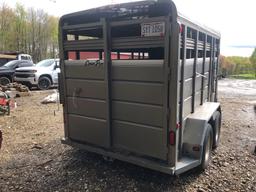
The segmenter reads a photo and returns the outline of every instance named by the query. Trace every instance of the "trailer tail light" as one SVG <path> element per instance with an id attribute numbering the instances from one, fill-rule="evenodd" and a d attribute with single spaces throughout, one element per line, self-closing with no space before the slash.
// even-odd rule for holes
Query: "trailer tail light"
<path id="1" fill-rule="evenodd" d="M 169 144 L 171 145 L 175 145 L 175 132 L 174 131 L 170 131 L 169 134 Z"/>

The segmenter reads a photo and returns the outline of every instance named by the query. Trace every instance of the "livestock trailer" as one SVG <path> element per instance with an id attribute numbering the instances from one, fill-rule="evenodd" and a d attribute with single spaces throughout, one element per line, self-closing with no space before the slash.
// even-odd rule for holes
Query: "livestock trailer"
<path id="1" fill-rule="evenodd" d="M 212 149 L 216 148 L 219 142 L 221 118 L 221 110 L 220 105 L 217 101 L 217 74 L 219 62 L 220 44 L 220 33 L 198 24 L 178 14 L 175 4 L 169 0 L 150 0 L 144 1 L 111 5 L 65 15 L 59 21 L 59 37 L 61 72 L 59 80 L 60 98 L 64 110 L 64 130 L 65 134 L 62 143 L 77 147 L 112 158 L 127 162 L 169 174 L 179 174 L 195 167 L 205 169 L 209 163 Z M 79 57 L 87 52 L 96 53 L 97 58 L 83 60 Z M 120 58 L 123 54 L 131 56 L 127 59 Z M 76 57 L 71 59 L 69 55 L 73 52 Z"/>

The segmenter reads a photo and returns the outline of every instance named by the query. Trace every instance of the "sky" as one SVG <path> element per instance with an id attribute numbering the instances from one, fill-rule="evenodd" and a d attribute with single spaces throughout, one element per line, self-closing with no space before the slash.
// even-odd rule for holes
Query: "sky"
<path id="1" fill-rule="evenodd" d="M 256 47 L 256 26 L 255 22 L 256 14 L 256 0 L 180 0 L 173 0 L 175 3 L 179 12 L 197 22 L 205 25 L 220 32 L 221 34 L 221 54 L 227 56 L 249 56 L 253 53 L 253 48 Z M 59 17 L 65 14 L 114 3 L 130 2 L 132 0 L 66 0 L 0 0 L 0 4 L 4 3 L 14 8 L 17 2 L 23 5 L 27 8 L 32 7 L 39 9 L 42 9 L 52 15 L 58 16 Z"/>

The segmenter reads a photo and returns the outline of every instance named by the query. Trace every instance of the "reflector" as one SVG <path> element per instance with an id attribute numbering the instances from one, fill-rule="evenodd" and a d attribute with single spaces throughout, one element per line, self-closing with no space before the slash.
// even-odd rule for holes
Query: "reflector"
<path id="1" fill-rule="evenodd" d="M 169 141 L 170 145 L 175 145 L 175 132 L 174 131 L 170 131 L 169 136 Z"/>

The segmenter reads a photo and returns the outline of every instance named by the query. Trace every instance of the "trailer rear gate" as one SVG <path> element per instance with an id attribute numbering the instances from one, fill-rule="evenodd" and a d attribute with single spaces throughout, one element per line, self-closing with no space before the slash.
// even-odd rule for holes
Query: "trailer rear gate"
<path id="1" fill-rule="evenodd" d="M 85 67 L 83 61 L 65 61 L 67 84 L 67 93 L 69 132 L 70 138 L 81 142 L 86 142 L 103 147 L 110 147 L 110 141 L 113 148 L 122 149 L 162 159 L 166 159 L 166 144 L 163 143 L 163 90 L 163 60 L 147 61 L 140 61 L 134 60 L 132 61 L 112 61 L 112 84 L 110 89 L 112 98 L 111 101 L 107 101 L 107 88 L 104 76 L 104 67 L 102 63 L 97 66 L 89 66 Z M 111 102 L 111 136 L 107 123 L 107 117 L 108 113 L 107 102 Z"/>
<path id="2" fill-rule="evenodd" d="M 206 101 L 213 101 L 216 96 L 216 84 L 215 77 L 211 76 L 211 69 L 216 75 L 217 71 L 219 48 L 219 38 L 212 33 L 205 30 L 197 30 L 198 26 L 191 23 L 185 18 L 177 16 L 176 9 L 172 2 L 160 1 L 144 1 L 142 2 L 124 4 L 75 13 L 62 17 L 60 24 L 60 53 L 62 74 L 60 80 L 61 101 L 64 105 L 65 137 L 77 143 L 102 149 L 107 151 L 124 153 L 163 162 L 168 167 L 176 166 L 178 157 L 182 152 L 183 133 L 187 117 Z M 142 35 L 142 24 L 159 23 L 165 27 L 163 34 L 150 36 Z M 80 60 L 80 55 L 86 52 L 98 52 L 98 57 L 91 60 Z M 174 145 L 170 145 L 169 132 L 175 133 Z M 76 60 L 70 60 L 68 57 L 72 51 L 76 53 Z M 120 54 L 128 54 L 131 59 L 125 60 L 120 58 Z M 112 53 L 117 54 L 117 58 L 113 59 Z M 178 123 L 183 131 L 177 130 Z M 124 13 L 117 12 L 125 9 Z"/>

